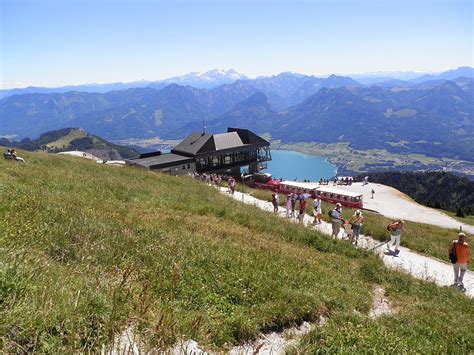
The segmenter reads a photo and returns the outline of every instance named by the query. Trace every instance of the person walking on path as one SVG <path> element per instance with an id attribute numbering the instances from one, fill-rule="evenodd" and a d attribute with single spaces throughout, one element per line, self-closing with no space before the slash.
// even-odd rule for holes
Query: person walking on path
<path id="1" fill-rule="evenodd" d="M 335 209 L 331 210 L 329 213 L 330 218 L 332 227 L 332 232 L 331 236 L 333 239 L 337 239 L 338 233 L 339 235 L 342 219 L 342 205 L 339 203 L 337 203 Z"/>
<path id="2" fill-rule="evenodd" d="M 299 216 L 298 214 L 299 223 L 303 224 L 304 222 L 304 218 L 306 211 L 307 203 L 305 198 L 299 200 Z"/>
<path id="3" fill-rule="evenodd" d="M 291 218 L 292 216 L 292 194 L 290 193 L 288 193 L 286 197 L 285 203 L 286 213 L 286 218 Z"/>
<path id="4" fill-rule="evenodd" d="M 467 265 L 470 260 L 470 252 L 468 243 L 466 241 L 466 237 L 465 233 L 461 232 L 458 235 L 458 240 L 453 240 L 448 251 L 448 254 L 455 254 L 455 263 L 453 263 L 454 277 L 454 285 L 459 288 L 463 292 L 467 291 L 466 290 L 463 283 L 463 279 L 465 274 L 467 270 Z M 453 262 L 453 260 L 450 261 Z"/>
<path id="5" fill-rule="evenodd" d="M 391 252 L 391 248 L 390 247 L 391 245 L 395 245 L 395 253 L 398 254 L 399 252 L 399 248 L 400 244 L 401 236 L 404 230 L 404 220 L 400 219 L 396 221 L 391 223 L 387 226 L 387 229 L 390 233 L 390 237 L 391 237 L 390 241 L 387 245 L 388 251 Z"/>
<path id="6" fill-rule="evenodd" d="M 371 199 L 375 198 L 374 197 L 375 192 L 372 188 L 371 193 Z"/>
<path id="7" fill-rule="evenodd" d="M 274 209 L 273 213 L 278 213 L 279 197 L 278 193 L 274 191 L 272 194 L 272 202 Z"/>
<path id="8" fill-rule="evenodd" d="M 356 211 L 350 220 L 350 223 L 352 227 L 352 243 L 357 246 L 358 244 L 359 236 L 361 227 L 363 220 L 362 212 L 360 210 L 356 210 Z"/>
<path id="9" fill-rule="evenodd" d="M 319 197 L 316 197 L 313 201 L 313 210 L 314 218 L 313 223 L 314 225 L 319 224 L 321 224 L 321 201 Z"/>
<path id="10" fill-rule="evenodd" d="M 292 218 L 296 218 L 295 214 L 296 206 L 296 202 L 298 198 L 297 194 L 293 192 L 291 196 L 291 211 L 292 209 L 291 216 Z"/>
<path id="11" fill-rule="evenodd" d="M 230 192 L 233 196 L 235 194 L 236 184 L 236 182 L 234 178 L 232 177 L 231 176 L 229 185 L 230 191 Z"/>

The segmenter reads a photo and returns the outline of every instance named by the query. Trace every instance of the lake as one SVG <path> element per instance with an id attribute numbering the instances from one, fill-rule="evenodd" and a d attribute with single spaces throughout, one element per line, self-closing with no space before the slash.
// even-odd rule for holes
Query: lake
<path id="1" fill-rule="evenodd" d="M 282 178 L 288 180 L 298 179 L 299 180 L 308 179 L 312 181 L 319 181 L 320 178 L 327 179 L 335 176 L 337 172 L 337 167 L 329 163 L 326 158 L 309 155 L 293 151 L 279 150 L 271 150 L 272 160 L 267 162 L 268 168 L 264 172 L 271 173 L 273 178 L 278 179 Z"/>

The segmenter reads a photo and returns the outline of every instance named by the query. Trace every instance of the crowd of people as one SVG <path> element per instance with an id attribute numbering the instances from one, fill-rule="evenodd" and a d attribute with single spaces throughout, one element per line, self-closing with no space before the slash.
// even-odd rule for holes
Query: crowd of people
<path id="1" fill-rule="evenodd" d="M 346 234 L 352 240 L 353 244 L 357 245 L 363 220 L 362 212 L 360 210 L 356 210 L 353 216 L 348 220 L 344 220 L 342 214 L 342 205 L 338 202 L 334 208 L 328 212 L 332 228 L 332 238 L 336 239 L 340 233 L 342 225 L 350 224 L 351 232 Z M 307 197 L 303 194 L 298 194 L 293 192 L 286 195 L 284 205 L 286 212 L 286 218 L 292 218 L 297 219 L 299 223 L 303 224 L 307 208 Z M 321 217 L 322 215 L 322 203 L 320 197 L 315 197 L 312 204 L 313 210 L 313 219 L 312 224 L 317 225 L 322 223 Z M 279 200 L 279 194 L 276 192 L 272 192 L 272 198 L 273 212 L 278 214 Z"/>
<path id="2" fill-rule="evenodd" d="M 226 181 L 227 183 L 227 192 L 234 195 L 236 188 L 236 181 L 234 177 L 227 175 L 216 174 L 216 173 L 212 174 L 208 174 L 204 173 L 204 174 L 195 173 L 191 174 L 192 173 L 188 174 L 194 179 L 204 181 L 209 185 L 213 185 L 217 187 L 221 187 L 223 182 Z"/>
<path id="3" fill-rule="evenodd" d="M 338 202 L 333 209 L 329 210 L 328 214 L 331 225 L 331 238 L 336 239 L 340 236 L 342 226 L 344 233 L 342 239 L 349 239 L 354 245 L 358 245 L 360 235 L 364 220 L 363 212 L 357 209 L 349 219 L 344 219 L 342 212 L 342 205 Z M 464 292 L 466 291 L 463 282 L 464 276 L 467 270 L 467 266 L 470 261 L 470 252 L 465 233 L 459 232 L 457 240 L 453 240 L 450 245 L 448 250 L 449 258 L 453 265 L 454 277 L 454 282 L 453 286 Z M 304 224 L 304 218 L 306 214 L 308 196 L 300 193 L 288 193 L 283 204 L 286 211 L 286 218 L 297 220 L 299 224 Z M 390 238 L 387 242 L 381 243 L 386 245 L 386 254 L 395 256 L 399 255 L 401 239 L 404 232 L 405 222 L 402 218 L 388 224 L 386 228 Z M 227 192 L 232 195 L 235 193 L 236 183 L 235 179 L 231 176 L 215 174 L 200 174 L 194 173 L 191 177 L 204 181 L 210 185 L 221 187 L 223 181 L 227 181 Z M 322 203 L 320 197 L 315 197 L 312 204 L 313 210 L 313 219 L 312 224 L 317 225 L 322 223 Z M 277 191 L 271 191 L 271 199 L 274 213 L 279 213 L 280 197 Z"/>
<path id="4" fill-rule="evenodd" d="M 331 225 L 331 238 L 337 239 L 341 231 L 341 226 L 344 226 L 345 232 L 345 237 L 351 240 L 352 244 L 358 246 L 360 234 L 364 219 L 362 212 L 358 210 L 347 220 L 344 219 L 342 213 L 342 205 L 338 203 L 328 213 Z M 469 246 L 466 241 L 466 233 L 460 232 L 457 240 L 453 240 L 448 251 L 450 260 L 453 264 L 454 276 L 454 286 L 465 292 L 465 288 L 463 284 L 463 280 L 470 258 Z M 284 206 L 286 210 L 286 218 L 293 218 L 297 219 L 299 223 L 304 223 L 304 217 L 306 213 L 307 204 L 307 200 L 303 194 L 290 193 L 286 195 Z M 381 244 L 386 244 L 386 254 L 396 256 L 400 253 L 400 248 L 401 238 L 404 232 L 405 221 L 401 218 L 388 224 L 386 228 L 389 234 L 390 240 Z M 321 224 L 322 207 L 320 198 L 316 197 L 313 201 L 313 225 Z M 273 213 L 278 213 L 279 203 L 279 194 L 276 192 L 272 192 Z"/>

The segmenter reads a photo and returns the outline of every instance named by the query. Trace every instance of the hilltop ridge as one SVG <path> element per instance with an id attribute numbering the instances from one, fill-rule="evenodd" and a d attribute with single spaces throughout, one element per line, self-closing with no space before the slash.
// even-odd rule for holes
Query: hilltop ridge
<path id="1" fill-rule="evenodd" d="M 80 128 L 66 128 L 44 133 L 38 138 L 32 140 L 27 138 L 20 141 L 12 141 L 4 138 L 0 138 L 0 146 L 14 147 L 31 151 L 35 151 L 39 150 L 51 153 L 55 153 L 78 150 L 90 153 L 95 156 L 108 160 L 117 160 L 136 157 L 140 154 L 133 148 L 117 145 L 109 142 L 97 136 L 89 134 Z"/>

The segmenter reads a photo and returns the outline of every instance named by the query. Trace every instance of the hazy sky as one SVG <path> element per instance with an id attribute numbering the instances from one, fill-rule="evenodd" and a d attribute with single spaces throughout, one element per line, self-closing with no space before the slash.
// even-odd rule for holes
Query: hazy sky
<path id="1" fill-rule="evenodd" d="M 435 71 L 467 65 L 473 66 L 473 0 L 449 0 L 382 0 L 246 1 L 222 0 L 218 1 L 98 0 L 0 0 L 1 20 L 1 81 L 4 88 L 33 85 L 46 86 L 99 82 L 133 81 L 142 79 L 155 80 L 190 72 L 232 68 L 251 77 L 289 71 L 315 75 L 398 70 Z"/>

